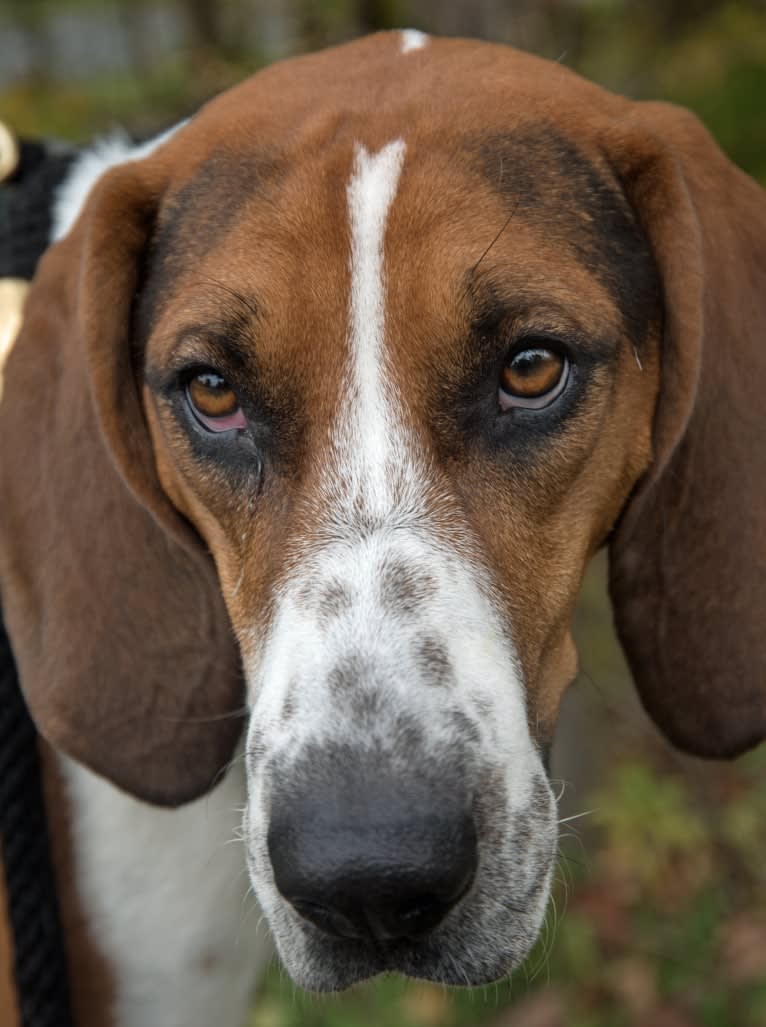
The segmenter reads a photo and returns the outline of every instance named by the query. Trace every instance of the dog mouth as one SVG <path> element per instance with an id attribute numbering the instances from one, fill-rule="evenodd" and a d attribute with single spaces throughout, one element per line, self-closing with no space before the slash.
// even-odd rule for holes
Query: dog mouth
<path id="1" fill-rule="evenodd" d="M 281 959 L 294 982 L 307 991 L 320 992 L 340 991 L 378 975 L 392 973 L 451 986 L 468 987 L 487 985 L 507 975 L 523 963 L 533 946 L 543 922 L 552 871 L 542 871 L 534 889 L 539 897 L 525 907 L 508 898 L 501 914 L 486 907 L 492 905 L 474 882 L 450 912 L 448 918 L 430 931 L 418 931 L 409 936 L 388 937 L 379 931 L 366 936 L 330 934 L 284 903 L 276 916 L 270 917 Z"/>
<path id="2" fill-rule="evenodd" d="M 308 991 L 338 991 L 380 974 L 395 973 L 454 986 L 478 986 L 494 982 L 517 967 L 531 951 L 544 919 L 558 843 L 554 800 L 542 768 L 530 784 L 524 802 L 509 806 L 507 793 L 480 776 L 482 787 L 479 796 L 467 801 L 463 774 L 450 778 L 445 767 L 438 781 L 421 778 L 403 790 L 400 779 L 381 773 L 377 762 L 354 761 L 354 775 L 341 773 L 324 752 L 324 763 L 316 753 L 289 788 L 274 786 L 252 798 L 248 813 L 250 824 L 269 824 L 265 835 L 247 830 L 251 876 L 257 897 L 269 923 L 283 964 L 295 983 Z"/>

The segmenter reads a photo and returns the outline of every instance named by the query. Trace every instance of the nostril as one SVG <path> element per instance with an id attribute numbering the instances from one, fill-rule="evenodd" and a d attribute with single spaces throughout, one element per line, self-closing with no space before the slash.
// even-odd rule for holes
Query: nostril
<path id="1" fill-rule="evenodd" d="M 413 940 L 424 937 L 438 925 L 459 899 L 452 901 L 430 895 L 388 910 L 383 909 L 377 925 L 371 916 L 369 919 L 372 932 L 378 937 L 389 938 L 405 938 Z"/>
<path id="2" fill-rule="evenodd" d="M 442 888 L 438 894 L 434 893 L 421 894 L 410 897 L 399 903 L 392 906 L 386 917 L 393 937 L 419 938 L 431 932 L 463 898 L 472 886 L 476 871 L 476 850 L 474 837 L 470 853 L 463 853 L 467 858 L 453 868 L 452 878 L 448 887 Z"/>
<path id="3" fill-rule="evenodd" d="M 345 916 L 337 909 L 298 897 L 288 898 L 288 900 L 299 915 L 327 934 L 343 938 L 360 940 L 367 935 L 364 926 L 357 926 L 352 920 Z"/>
<path id="4" fill-rule="evenodd" d="M 424 937 L 434 929 L 470 887 L 470 882 L 454 900 L 446 900 L 429 894 L 400 904 L 370 901 L 362 902 L 345 911 L 316 902 L 298 897 L 289 897 L 288 900 L 300 916 L 328 935 L 354 940 L 372 939 L 380 943 L 403 939 L 416 940 Z"/>
<path id="5" fill-rule="evenodd" d="M 428 924 L 438 910 L 442 903 L 433 896 L 427 896 L 405 905 L 401 905 L 396 912 L 396 918 L 403 928 L 408 929 L 407 933 L 413 932 L 418 933 Z"/>

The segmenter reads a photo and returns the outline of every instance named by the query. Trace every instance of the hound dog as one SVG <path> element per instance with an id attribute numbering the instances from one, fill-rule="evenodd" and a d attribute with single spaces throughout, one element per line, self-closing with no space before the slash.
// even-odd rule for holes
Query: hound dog
<path id="1" fill-rule="evenodd" d="M 761 392 L 766 380 L 766 209 L 763 191 L 726 159 L 694 116 L 673 107 L 618 98 L 558 66 L 498 45 L 389 32 L 272 67 L 216 99 L 170 134 L 138 149 L 109 143 L 81 157 L 58 194 L 55 236 L 30 290 L 22 329 L 6 363 L 0 420 L 2 604 L 26 700 L 42 736 L 78 1023 L 83 1027 L 235 1027 L 273 942 L 293 981 L 310 990 L 340 989 L 386 970 L 466 986 L 505 975 L 529 953 L 544 915 L 557 848 L 557 811 L 543 764 L 561 695 L 576 673 L 569 618 L 589 556 L 608 545 L 615 621 L 645 707 L 675 745 L 703 756 L 734 756 L 766 736 L 766 555 L 762 526 L 766 495 L 766 444 Z M 244 809 L 243 842 L 229 845 Z M 248 908 L 249 886 L 263 914 Z"/>

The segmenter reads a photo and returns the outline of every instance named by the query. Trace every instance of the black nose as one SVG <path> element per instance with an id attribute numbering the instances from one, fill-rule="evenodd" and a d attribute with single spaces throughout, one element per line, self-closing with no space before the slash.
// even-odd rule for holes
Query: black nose
<path id="1" fill-rule="evenodd" d="M 367 770 L 347 772 L 328 780 L 329 775 L 319 774 L 299 789 L 274 795 L 267 840 L 277 889 L 299 914 L 326 933 L 337 937 L 385 942 L 421 938 L 438 925 L 470 887 L 476 871 L 477 847 L 473 822 L 465 802 L 459 802 L 458 789 L 390 779 Z"/>

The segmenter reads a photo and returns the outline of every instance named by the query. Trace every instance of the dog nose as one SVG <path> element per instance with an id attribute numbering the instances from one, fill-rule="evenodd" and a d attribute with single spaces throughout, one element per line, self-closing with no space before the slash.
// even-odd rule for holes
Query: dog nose
<path id="1" fill-rule="evenodd" d="M 434 929 L 470 888 L 477 867 L 477 845 L 473 819 L 454 793 L 380 778 L 373 783 L 365 773 L 353 780 L 323 781 L 274 797 L 267 841 L 275 882 L 280 893 L 303 918 L 333 937 L 381 942 L 421 938 Z"/>

